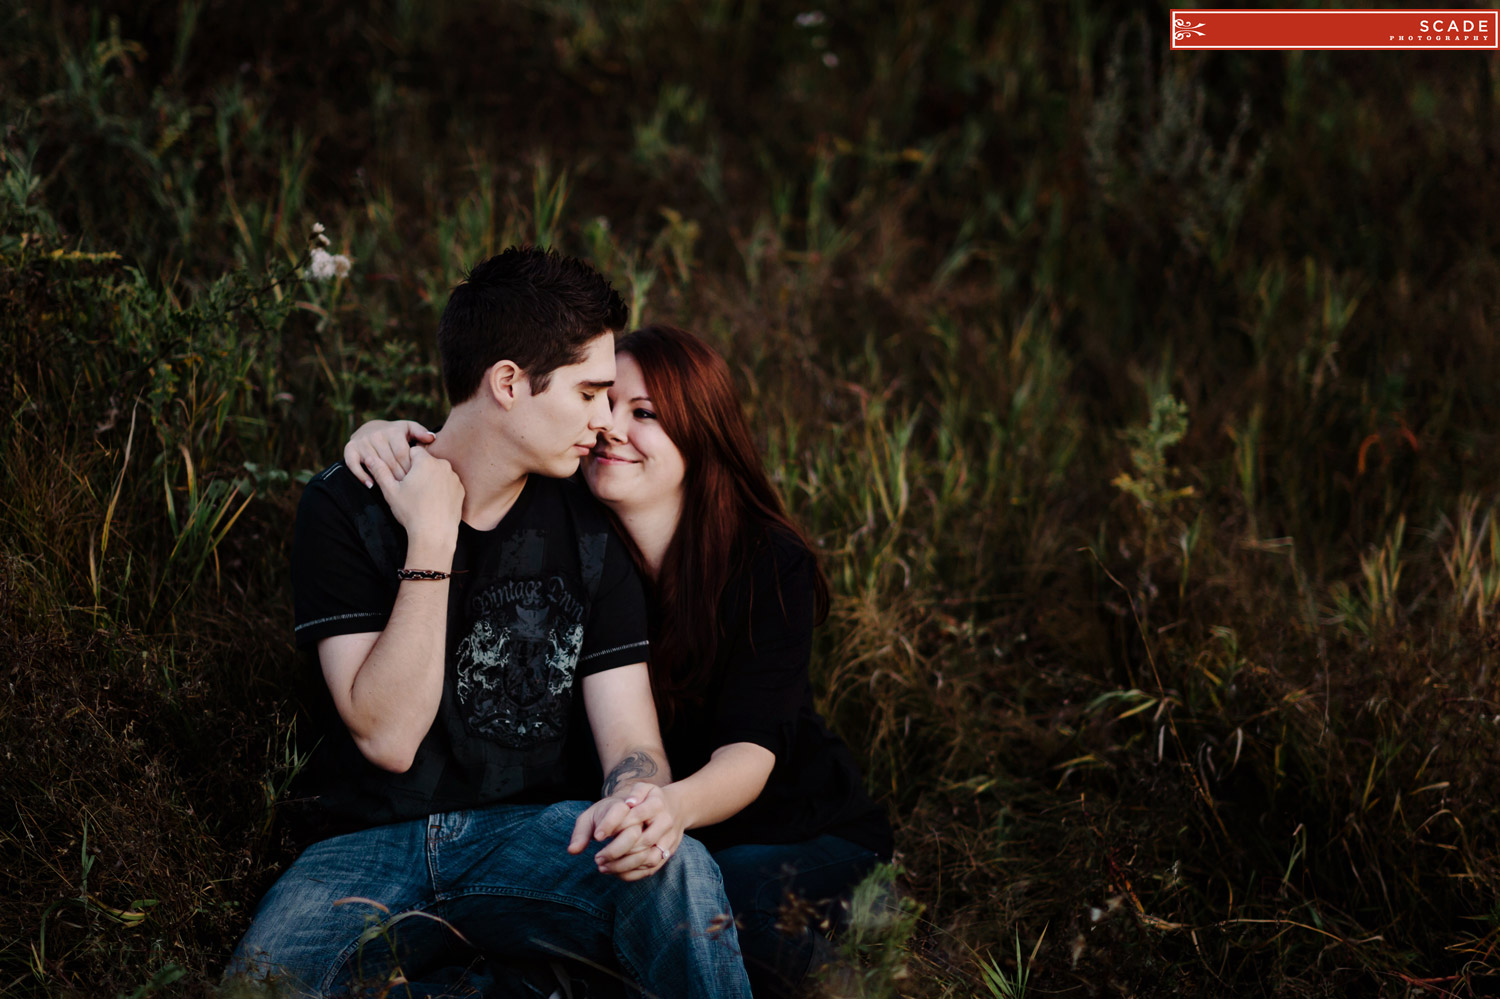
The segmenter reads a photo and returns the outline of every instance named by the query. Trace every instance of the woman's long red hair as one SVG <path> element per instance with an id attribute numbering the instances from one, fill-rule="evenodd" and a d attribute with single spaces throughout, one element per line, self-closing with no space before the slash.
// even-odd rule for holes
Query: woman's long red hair
<path id="1" fill-rule="evenodd" d="M 813 553 L 805 535 L 791 519 L 763 467 L 724 358 L 688 331 L 665 325 L 652 325 L 635 330 L 617 342 L 617 352 L 631 355 L 639 365 L 660 426 L 682 454 L 686 468 L 682 514 L 654 582 L 660 622 L 652 641 L 652 686 L 665 729 L 680 706 L 702 703 L 721 640 L 748 640 L 748 636 L 724 636 L 718 608 L 727 584 L 753 554 L 756 540 L 776 528 L 797 537 Z M 816 621 L 826 616 L 828 601 L 827 581 L 815 560 Z"/>

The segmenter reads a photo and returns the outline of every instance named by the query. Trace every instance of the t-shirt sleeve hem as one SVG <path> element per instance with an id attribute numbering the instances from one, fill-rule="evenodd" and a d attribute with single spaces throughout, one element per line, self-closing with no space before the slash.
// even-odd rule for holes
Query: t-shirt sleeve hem
<path id="1" fill-rule="evenodd" d="M 303 650 L 313 648 L 321 639 L 346 634 L 359 634 L 383 631 L 389 619 L 389 611 L 343 613 L 325 616 L 297 624 L 294 629 L 297 647 Z"/>
<path id="2" fill-rule="evenodd" d="M 783 760 L 789 740 L 789 735 L 785 727 L 773 728 L 744 729 L 740 730 L 726 729 L 714 739 L 718 748 L 738 743 L 750 743 L 761 747 L 772 753 L 779 765 Z"/>
<path id="3" fill-rule="evenodd" d="M 589 676 L 612 669 L 647 661 L 649 654 L 649 641 L 643 639 L 592 652 L 580 658 L 577 671 L 579 677 Z"/>

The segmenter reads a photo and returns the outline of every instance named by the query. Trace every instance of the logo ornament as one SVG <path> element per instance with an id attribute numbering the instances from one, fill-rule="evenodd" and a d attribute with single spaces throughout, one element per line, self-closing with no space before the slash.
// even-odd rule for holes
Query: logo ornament
<path id="1" fill-rule="evenodd" d="M 1203 37 L 1206 33 L 1198 29 L 1205 27 L 1207 23 L 1191 24 L 1185 19 L 1175 17 L 1173 21 L 1174 33 L 1174 41 L 1180 41 L 1191 36 Z"/>

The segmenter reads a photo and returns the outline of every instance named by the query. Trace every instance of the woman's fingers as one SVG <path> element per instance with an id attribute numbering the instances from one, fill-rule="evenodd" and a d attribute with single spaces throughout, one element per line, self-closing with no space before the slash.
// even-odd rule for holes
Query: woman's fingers
<path id="1" fill-rule="evenodd" d="M 622 859 L 638 850 L 642 840 L 640 826 L 632 826 L 620 832 L 595 854 L 596 863 L 602 868 Z"/>
<path id="2" fill-rule="evenodd" d="M 368 488 L 374 485 L 374 478 L 367 466 L 365 452 L 361 446 L 362 442 L 351 440 L 345 444 L 343 452 L 343 460 L 347 468 Z"/>
<path id="3" fill-rule="evenodd" d="M 643 852 L 623 859 L 609 869 L 601 868 L 601 872 L 628 880 L 638 880 L 656 873 L 663 865 L 654 849 L 648 853 Z"/>
<path id="4" fill-rule="evenodd" d="M 599 823 L 594 837 L 601 841 L 617 835 L 626 828 L 639 825 L 654 819 L 665 807 L 665 798 L 658 786 L 642 783 L 637 783 L 619 794 L 622 807 L 612 808 Z"/>
<path id="5" fill-rule="evenodd" d="M 661 867 L 665 865 L 675 853 L 680 846 L 685 832 L 674 824 L 665 828 L 651 830 L 649 834 L 657 836 L 654 848 L 660 855 Z"/>
<path id="6" fill-rule="evenodd" d="M 638 844 L 634 849 L 607 862 L 602 862 L 598 864 L 599 872 L 618 875 L 643 868 L 656 869 L 664 865 L 663 850 L 654 844 Z"/>
<path id="7" fill-rule="evenodd" d="M 635 880 L 652 875 L 667 866 L 674 852 L 671 848 L 659 843 L 637 850 L 617 860 L 599 867 L 600 872 L 614 875 L 626 880 Z"/>
<path id="8" fill-rule="evenodd" d="M 399 468 L 398 474 L 404 474 L 410 471 L 411 467 L 414 448 L 408 440 L 404 437 L 391 442 L 393 457 Z"/>
<path id="9" fill-rule="evenodd" d="M 645 867 L 656 869 L 665 865 L 681 843 L 683 832 L 669 815 L 664 815 L 654 822 L 628 830 L 595 855 L 600 871 L 605 873 L 620 874 Z"/>
<path id="10" fill-rule="evenodd" d="M 601 842 L 619 836 L 624 830 L 639 826 L 644 819 L 636 814 L 633 806 L 623 799 L 614 799 L 612 803 L 601 815 L 594 831 L 594 838 Z"/>
<path id="11" fill-rule="evenodd" d="M 392 475 L 389 466 L 382 462 L 370 460 L 365 465 L 374 482 L 379 484 L 388 504 L 392 498 L 396 485 L 396 481 Z"/>
<path id="12" fill-rule="evenodd" d="M 368 487 L 374 484 L 374 465 L 384 464 L 395 481 L 402 481 L 411 470 L 415 448 L 435 442 L 436 435 L 415 421 L 371 421 L 360 428 L 345 446 L 343 455 L 346 466 Z"/>
<path id="13" fill-rule="evenodd" d="M 437 435 L 416 421 L 407 420 L 400 423 L 404 425 L 406 435 L 412 440 L 420 444 L 430 444 L 434 442 Z"/>
<path id="14" fill-rule="evenodd" d="M 625 790 L 616 804 L 603 813 L 594 830 L 594 839 L 610 841 L 594 854 L 599 871 L 633 881 L 646 877 L 665 867 L 681 842 L 683 833 L 671 808 L 667 795 L 656 785 L 638 783 Z"/>
<path id="15" fill-rule="evenodd" d="M 373 453 L 373 460 L 383 463 L 396 481 L 400 481 L 404 479 L 410 465 L 409 458 L 405 466 L 397 461 L 392 449 L 391 441 L 382 434 L 373 439 L 370 443 Z"/>

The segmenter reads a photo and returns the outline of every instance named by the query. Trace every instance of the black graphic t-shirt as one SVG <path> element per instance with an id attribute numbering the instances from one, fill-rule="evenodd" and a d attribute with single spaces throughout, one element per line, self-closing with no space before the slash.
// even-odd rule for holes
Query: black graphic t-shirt
<path id="1" fill-rule="evenodd" d="M 311 651 L 313 722 L 320 740 L 297 786 L 293 816 L 297 832 L 304 840 L 442 812 L 503 802 L 551 802 L 567 797 L 565 748 L 581 677 L 648 659 L 647 624 L 642 586 L 625 548 L 595 500 L 576 482 L 531 475 L 512 509 L 493 530 L 481 532 L 461 523 L 449 588 L 445 684 L 437 716 L 406 773 L 390 773 L 366 761 L 334 709 L 314 653 L 318 641 L 329 636 L 383 631 L 401 585 L 394 573 L 405 564 L 406 536 L 377 488 L 367 489 L 339 462 L 310 481 L 299 507 L 293 556 L 298 647 Z"/>

